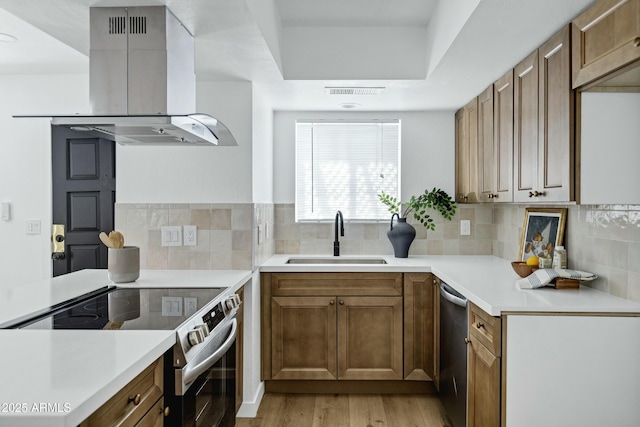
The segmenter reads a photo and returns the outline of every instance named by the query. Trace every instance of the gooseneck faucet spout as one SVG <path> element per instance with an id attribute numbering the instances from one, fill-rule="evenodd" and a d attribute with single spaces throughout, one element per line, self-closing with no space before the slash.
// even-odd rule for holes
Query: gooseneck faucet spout
<path id="1" fill-rule="evenodd" d="M 335 222 L 334 229 L 335 233 L 334 248 L 334 256 L 340 256 L 340 247 L 338 229 L 338 224 L 340 224 L 340 236 L 344 236 L 344 225 L 342 211 L 338 210 L 335 217 Z"/>

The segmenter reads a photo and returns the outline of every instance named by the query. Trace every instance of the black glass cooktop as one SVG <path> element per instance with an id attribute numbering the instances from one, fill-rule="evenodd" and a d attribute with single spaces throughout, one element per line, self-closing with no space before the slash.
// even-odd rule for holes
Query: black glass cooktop
<path id="1" fill-rule="evenodd" d="M 215 299 L 225 288 L 203 288 L 183 289 L 165 288 L 123 289 L 115 288 L 97 296 L 84 300 L 61 309 L 22 327 L 26 329 L 112 329 L 135 330 L 170 330 L 175 329 L 204 306 Z"/>

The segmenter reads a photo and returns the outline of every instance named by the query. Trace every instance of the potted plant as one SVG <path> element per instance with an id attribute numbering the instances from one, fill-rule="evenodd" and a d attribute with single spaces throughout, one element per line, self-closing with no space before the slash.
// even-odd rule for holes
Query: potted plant
<path id="1" fill-rule="evenodd" d="M 390 226 L 387 235 L 393 245 L 395 257 L 404 258 L 408 257 L 408 250 L 416 234 L 415 228 L 410 224 L 406 222 L 409 214 L 429 230 L 435 230 L 435 224 L 428 211 L 432 209 L 440 212 L 443 217 L 450 221 L 456 213 L 456 203 L 444 190 L 434 188 L 430 191 L 426 191 L 418 196 L 413 196 L 406 202 L 401 202 L 394 197 L 384 193 L 378 194 L 380 201 L 386 205 L 392 214 Z M 397 217 L 397 223 L 394 227 L 394 217 Z"/>

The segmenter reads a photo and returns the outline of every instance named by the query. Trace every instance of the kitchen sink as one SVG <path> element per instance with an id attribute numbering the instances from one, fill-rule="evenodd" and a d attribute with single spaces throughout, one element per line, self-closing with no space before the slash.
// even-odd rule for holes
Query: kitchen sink
<path id="1" fill-rule="evenodd" d="M 290 258 L 287 260 L 287 264 L 386 264 L 385 260 L 381 258 L 345 258 L 335 257 L 333 258 L 326 257 L 322 258 Z"/>

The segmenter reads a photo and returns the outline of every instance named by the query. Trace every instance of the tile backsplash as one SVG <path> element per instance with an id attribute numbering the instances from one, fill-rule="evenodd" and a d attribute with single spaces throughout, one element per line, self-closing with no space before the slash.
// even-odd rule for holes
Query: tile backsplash
<path id="1" fill-rule="evenodd" d="M 409 255 L 491 254 L 493 241 L 493 214 L 491 206 L 481 205 L 459 205 L 455 216 L 450 222 L 445 220 L 437 213 L 431 216 L 436 224 L 436 231 L 429 231 L 411 218 L 407 219 L 416 229 L 416 238 L 410 248 Z M 334 223 L 295 223 L 294 204 L 275 204 L 275 253 L 333 255 Z M 348 255 L 382 254 L 393 255 L 393 248 L 386 234 L 390 222 L 376 223 L 350 223 L 345 217 L 345 236 L 340 238 L 341 254 Z M 471 236 L 460 236 L 460 219 L 471 220 Z"/>
<path id="2" fill-rule="evenodd" d="M 568 255 L 568 267 L 597 274 L 599 278 L 586 284 L 602 291 L 628 299 L 640 302 L 640 205 L 576 205 L 567 207 L 568 211 L 564 242 Z M 516 260 L 520 250 L 519 245 L 523 224 L 526 205 L 511 205 L 495 205 L 493 209 L 495 238 L 493 244 L 493 255 L 510 260 Z"/>
<path id="3" fill-rule="evenodd" d="M 127 245 L 139 246 L 141 250 L 141 268 L 154 269 L 236 269 L 253 270 L 274 254 L 320 254 L 329 255 L 333 253 L 334 223 L 295 223 L 294 204 L 119 204 L 115 207 L 115 228 L 124 233 Z M 598 274 L 598 279 L 588 284 L 599 290 L 632 300 L 640 302 L 640 205 L 569 205 L 564 243 L 567 249 L 569 267 Z M 492 254 L 508 260 L 517 260 L 526 205 L 511 204 L 497 205 L 470 204 L 458 206 L 457 213 L 450 223 L 436 214 L 432 215 L 437 224 L 435 231 L 428 231 L 419 224 L 415 224 L 417 235 L 410 249 L 410 255 L 441 255 Z M 342 255 L 393 254 L 393 249 L 386 235 L 389 223 L 350 223 L 346 217 L 345 236 L 340 238 Z M 160 227 L 168 225 L 197 225 L 197 246 L 161 247 Z M 460 222 L 463 218 L 471 221 L 471 236 L 460 236 Z"/>
<path id="4" fill-rule="evenodd" d="M 273 205 L 243 204 L 126 204 L 118 203 L 115 208 L 115 227 L 125 235 L 125 244 L 139 246 L 141 253 L 141 269 L 237 269 L 250 270 L 273 253 L 273 241 L 263 231 L 273 230 Z M 186 225 L 197 225 L 197 246 L 161 246 L 161 226 L 183 226 Z M 262 240 L 258 242 L 257 234 L 260 229 L 262 233 Z"/>

